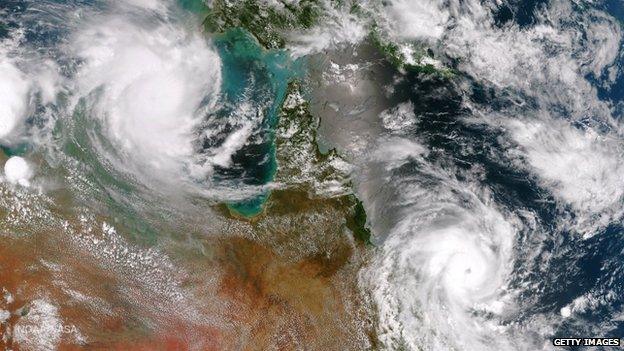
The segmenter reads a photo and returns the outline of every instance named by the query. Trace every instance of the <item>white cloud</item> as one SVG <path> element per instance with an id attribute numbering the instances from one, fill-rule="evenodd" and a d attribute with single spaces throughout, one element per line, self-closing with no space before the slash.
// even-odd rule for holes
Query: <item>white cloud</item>
<path id="1" fill-rule="evenodd" d="M 219 57 L 203 38 L 167 23 L 162 23 L 154 26 L 140 27 L 122 16 L 101 18 L 79 31 L 74 40 L 74 45 L 77 55 L 85 60 L 77 75 L 77 85 L 80 95 L 92 106 L 91 113 L 101 120 L 108 136 L 134 163 L 148 166 L 166 172 L 178 172 L 191 161 L 193 154 L 194 128 L 199 122 L 198 111 L 207 98 L 214 102 L 220 88 L 221 77 Z"/>

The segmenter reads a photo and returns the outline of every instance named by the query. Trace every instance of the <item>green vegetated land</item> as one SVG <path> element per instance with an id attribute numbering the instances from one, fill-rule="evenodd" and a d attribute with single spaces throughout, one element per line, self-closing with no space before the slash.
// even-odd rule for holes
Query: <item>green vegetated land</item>
<path id="1" fill-rule="evenodd" d="M 360 5 L 358 1 L 336 0 L 303 0 L 296 2 L 285 0 L 268 1 L 258 0 L 214 0 L 206 11 L 207 15 L 204 22 L 205 28 L 210 32 L 223 32 L 232 28 L 243 28 L 256 37 L 260 44 L 267 49 L 282 49 L 286 47 L 288 34 L 296 30 L 310 29 L 322 24 L 329 19 L 329 12 L 345 12 L 360 18 L 369 28 L 368 40 L 397 68 L 418 73 L 439 75 L 451 78 L 454 72 L 452 69 L 437 67 L 429 62 L 423 62 L 423 58 L 433 58 L 433 52 L 421 44 L 415 43 L 408 43 L 415 48 L 412 53 L 407 54 L 400 49 L 400 44 L 391 39 L 373 19 L 374 15 L 373 11 Z M 183 0 L 188 3 L 194 0 Z"/>
<path id="2" fill-rule="evenodd" d="M 362 18 L 369 27 L 368 41 L 398 70 L 427 75 L 433 75 L 443 79 L 451 79 L 454 74 L 454 70 L 432 64 L 435 54 L 422 43 L 397 43 L 372 19 L 371 9 L 365 9 L 356 2 L 307 0 L 293 2 L 282 0 L 271 1 L 245 0 L 239 1 L 215 0 L 203 9 L 189 4 L 185 6 L 205 15 L 204 26 L 207 32 L 221 35 L 230 31 L 243 29 L 254 37 L 263 49 L 269 51 L 286 51 L 288 44 L 288 34 L 294 31 L 309 29 L 323 24 L 328 18 L 328 11 L 338 9 Z M 275 206 L 275 201 L 283 198 L 283 193 L 296 192 L 313 193 L 312 188 L 323 182 L 324 177 L 336 177 L 340 172 L 329 166 L 339 157 L 333 150 L 326 154 L 319 152 L 316 142 L 316 118 L 310 114 L 305 101 L 298 105 L 286 106 L 288 96 L 282 104 L 277 130 L 286 125 L 292 126 L 297 123 L 298 133 L 281 138 L 278 134 L 275 139 L 278 168 L 275 181 L 287 183 L 286 190 L 274 190 L 272 196 L 264 195 L 261 202 L 263 206 L 267 202 Z M 345 207 L 345 225 L 359 239 L 364 242 L 370 242 L 371 233 L 366 224 L 366 211 L 361 201 L 350 190 L 341 195 L 329 197 L 327 201 L 336 201 Z M 306 155 L 310 164 L 308 168 L 317 170 L 313 176 L 308 174 L 306 180 L 292 176 L 303 169 L 297 162 L 301 161 L 302 155 Z M 289 94 L 302 89 L 292 76 L 289 83 Z M 331 181 L 351 185 L 348 181 L 348 175 L 341 175 L 342 180 L 334 179 Z M 308 196 L 309 201 L 321 201 L 321 197 Z M 250 211 L 252 217 L 258 214 L 262 211 Z M 305 207 L 305 201 L 297 206 Z M 292 179 L 283 180 L 290 175 Z"/>
<path id="3" fill-rule="evenodd" d="M 253 34 L 266 49 L 279 49 L 284 48 L 286 43 L 285 34 L 289 31 L 297 29 L 307 29 L 317 24 L 322 13 L 322 2 L 317 0 L 301 0 L 296 3 L 287 1 L 277 1 L 269 3 L 264 1 L 250 0 L 235 1 L 223 0 L 214 0 L 211 5 L 204 23 L 207 29 L 212 32 L 222 32 L 235 27 L 243 28 Z"/>

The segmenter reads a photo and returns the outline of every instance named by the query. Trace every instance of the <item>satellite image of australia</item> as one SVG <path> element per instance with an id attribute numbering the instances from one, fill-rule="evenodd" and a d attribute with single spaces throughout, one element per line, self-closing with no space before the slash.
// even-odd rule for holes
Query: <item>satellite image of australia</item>
<path id="1" fill-rule="evenodd" d="M 624 0 L 0 0 L 0 351 L 603 351 L 624 348 Z"/>

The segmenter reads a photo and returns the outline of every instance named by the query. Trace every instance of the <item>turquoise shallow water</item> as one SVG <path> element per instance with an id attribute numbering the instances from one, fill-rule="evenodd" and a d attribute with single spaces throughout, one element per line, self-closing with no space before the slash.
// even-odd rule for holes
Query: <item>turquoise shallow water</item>
<path id="1" fill-rule="evenodd" d="M 226 107 L 219 113 L 223 119 L 231 118 L 239 105 L 251 102 L 258 112 L 262 121 L 252 137 L 252 142 L 247 144 L 232 157 L 235 167 L 220 170 L 221 177 L 241 179 L 247 185 L 265 185 L 273 180 L 277 167 L 274 140 L 274 129 L 278 122 L 280 108 L 282 104 L 290 81 L 304 73 L 303 62 L 293 61 L 285 50 L 264 50 L 254 37 L 244 30 L 236 28 L 228 31 L 214 38 L 222 63 L 222 97 Z M 229 208 L 244 216 L 254 216 L 262 211 L 262 207 L 269 194 L 267 189 L 260 194 L 245 201 L 228 204 Z"/>
<path id="2" fill-rule="evenodd" d="M 273 180 L 277 169 L 276 153 L 274 142 L 274 131 L 279 119 L 279 113 L 290 81 L 305 74 L 304 61 L 292 60 L 288 52 L 284 50 L 265 50 L 250 33 L 240 28 L 235 28 L 222 33 L 213 35 L 211 40 L 220 57 L 222 80 L 218 108 L 205 117 L 211 122 L 204 128 L 222 129 L 222 133 L 212 138 L 200 141 L 199 152 L 209 153 L 222 145 L 228 136 L 237 130 L 247 120 L 253 120 L 254 129 L 246 144 L 232 155 L 232 165 L 228 167 L 215 167 L 214 181 L 218 184 L 226 184 L 233 187 L 256 187 L 260 189 Z M 99 122 L 89 117 L 88 107 L 83 105 L 75 111 L 72 126 L 58 126 L 63 130 L 68 128 L 73 129 L 74 138 L 66 139 L 65 152 L 91 166 L 88 171 L 103 193 L 122 193 L 124 198 L 133 195 L 136 184 L 99 158 L 91 139 L 96 138 L 98 143 L 112 154 L 116 154 L 116 150 L 110 146 L 105 136 L 103 136 Z M 270 194 L 270 190 L 261 190 L 254 196 L 242 201 L 226 203 L 228 207 L 236 213 L 246 217 L 251 217 L 260 213 Z M 180 7 L 190 15 L 200 17 L 205 16 L 207 10 L 203 2 L 191 0 L 179 0 Z M 97 126 L 89 136 L 81 126 L 88 124 Z M 241 114 L 240 110 L 245 110 L 246 106 L 251 106 L 252 112 Z M 121 204 L 113 204 L 114 208 Z"/>
<path id="3" fill-rule="evenodd" d="M 179 3 L 181 8 L 187 11 L 200 14 L 205 12 L 209 10 L 208 9 L 205 4 L 204 1 L 198 0 L 178 0 L 178 4 Z"/>

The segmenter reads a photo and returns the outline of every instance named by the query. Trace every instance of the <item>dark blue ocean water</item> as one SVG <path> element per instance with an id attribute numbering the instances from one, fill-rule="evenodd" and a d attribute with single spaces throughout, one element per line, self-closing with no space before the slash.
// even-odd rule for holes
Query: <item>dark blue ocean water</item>
<path id="1" fill-rule="evenodd" d="M 624 333 L 624 322 L 621 317 L 624 306 L 624 227 L 621 222 L 614 222 L 587 239 L 581 238 L 578 234 L 559 229 L 558 221 L 562 218 L 575 218 L 571 210 L 558 204 L 552 194 L 530 172 L 517 168 L 507 155 L 511 145 L 504 130 L 484 124 L 467 123 L 463 120 L 474 112 L 461 103 L 469 101 L 473 106 L 511 116 L 531 111 L 536 106 L 528 96 L 522 109 L 503 91 L 464 74 L 454 80 L 432 79 L 415 72 L 408 73 L 405 80 L 395 86 L 393 98 L 397 101 L 412 101 L 419 122 L 412 128 L 412 134 L 430 150 L 427 161 L 443 168 L 457 169 L 456 178 L 463 179 L 462 171 L 477 167 L 485 171 L 481 183 L 492 191 L 495 202 L 513 213 L 530 212 L 537 215 L 539 231 L 525 230 L 515 238 L 515 264 L 509 288 L 518 292 L 520 311 L 504 321 L 503 325 L 523 324 L 539 315 L 559 315 L 561 309 L 577 298 L 589 294 L 601 302 L 553 326 L 555 337 L 622 337 Z M 500 26 L 508 25 L 512 22 L 525 29 L 536 23 L 535 14 L 547 1 L 536 0 L 511 2 L 501 6 L 495 15 Z M 597 90 L 600 99 L 613 104 L 616 118 L 622 119 L 622 108 L 617 106 L 624 102 L 624 78 L 620 74 L 613 84 L 605 84 L 607 72 L 599 77 L 588 77 Z M 620 1 L 608 1 L 603 8 L 624 23 L 624 3 Z M 404 164 L 397 172 L 397 176 L 420 174 L 420 165 L 414 161 Z M 621 66 L 622 60 L 621 54 L 615 65 Z"/>

